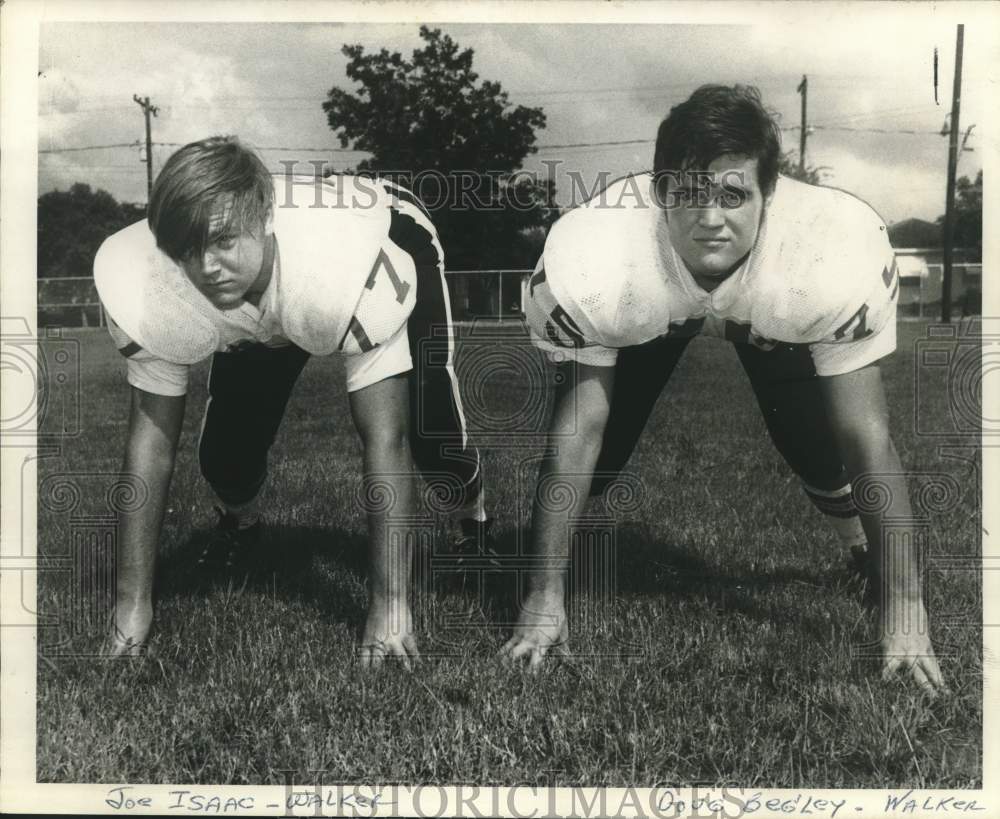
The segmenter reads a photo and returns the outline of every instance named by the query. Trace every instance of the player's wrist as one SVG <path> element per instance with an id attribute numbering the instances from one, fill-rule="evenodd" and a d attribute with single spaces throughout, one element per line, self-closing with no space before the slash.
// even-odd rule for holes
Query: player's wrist
<path id="1" fill-rule="evenodd" d="M 533 578 L 529 584 L 528 593 L 525 603 L 542 604 L 549 608 L 557 606 L 562 607 L 565 601 L 565 589 L 561 575 L 556 578 L 545 577 Z"/>
<path id="2" fill-rule="evenodd" d="M 887 608 L 906 609 L 923 606 L 923 595 L 918 577 L 905 577 L 895 578 L 890 575 L 884 587 L 885 603 Z"/>
<path id="3" fill-rule="evenodd" d="M 880 625 L 884 636 L 893 636 L 897 634 L 916 632 L 926 629 L 929 618 L 922 599 L 918 596 L 899 596 L 883 603 L 880 610 Z"/>
<path id="4" fill-rule="evenodd" d="M 391 585 L 372 589 L 369 600 L 370 608 L 379 608 L 385 610 L 402 606 L 408 607 L 408 595 L 404 584 L 393 584 Z"/>

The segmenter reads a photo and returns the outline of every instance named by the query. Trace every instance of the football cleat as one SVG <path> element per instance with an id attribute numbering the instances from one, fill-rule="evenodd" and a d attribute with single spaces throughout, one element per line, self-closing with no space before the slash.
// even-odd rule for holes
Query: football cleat
<path id="1" fill-rule="evenodd" d="M 863 605 L 867 607 L 876 607 L 878 598 L 877 591 L 878 580 L 871 554 L 864 546 L 855 545 L 850 548 L 850 556 L 847 560 L 847 568 L 850 579 L 853 583 L 859 584 L 861 591 Z"/>
<path id="2" fill-rule="evenodd" d="M 206 544 L 196 562 L 198 572 L 230 574 L 240 571 L 248 572 L 260 541 L 263 523 L 259 520 L 247 528 L 239 528 L 237 517 L 216 506 L 214 510 L 218 516 L 217 527 Z"/>
<path id="3" fill-rule="evenodd" d="M 871 577 L 871 556 L 865 546 L 855 545 L 850 547 L 850 557 L 848 560 L 848 570 L 852 576 L 862 581 L 868 581 Z"/>
<path id="4" fill-rule="evenodd" d="M 466 518 L 459 521 L 460 534 L 454 541 L 453 546 L 457 564 L 461 569 L 465 563 L 479 562 L 477 558 L 484 558 L 483 562 L 491 568 L 500 568 L 499 554 L 496 549 L 496 541 L 493 535 L 492 530 L 495 523 L 495 518 L 488 518 L 482 522 L 471 518 Z"/>
<path id="5" fill-rule="evenodd" d="M 481 590 L 485 572 L 495 571 L 501 568 L 500 557 L 496 550 L 492 530 L 495 520 L 491 518 L 484 521 L 477 521 L 471 517 L 455 521 L 450 521 L 446 524 L 445 537 L 442 543 L 443 550 L 438 553 L 435 571 L 435 583 L 438 591 L 463 594 L 475 589 Z M 449 536 L 449 530 L 454 527 L 459 531 L 453 536 Z"/>

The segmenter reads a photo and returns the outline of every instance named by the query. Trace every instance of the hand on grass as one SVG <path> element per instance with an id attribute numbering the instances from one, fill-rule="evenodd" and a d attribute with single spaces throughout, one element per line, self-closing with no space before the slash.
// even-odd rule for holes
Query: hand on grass
<path id="1" fill-rule="evenodd" d="M 406 670 L 411 670 L 413 664 L 419 660 L 419 652 L 413 632 L 412 617 L 408 603 L 404 600 L 378 600 L 371 603 L 360 647 L 360 660 L 363 668 L 379 668 L 386 658 L 397 658 Z"/>
<path id="2" fill-rule="evenodd" d="M 505 659 L 527 661 L 529 670 L 533 672 L 539 671 L 546 656 L 550 654 L 563 656 L 568 653 L 568 625 L 562 600 L 539 594 L 529 596 L 523 605 L 512 636 L 500 650 L 500 656 Z"/>
<path id="3" fill-rule="evenodd" d="M 119 603 L 116 607 L 113 621 L 108 635 L 101 652 L 102 656 L 109 658 L 142 656 L 147 650 L 147 641 L 152 623 L 152 604 L 129 606 Z"/>
<path id="4" fill-rule="evenodd" d="M 887 681 L 891 679 L 900 671 L 907 671 L 920 688 L 931 696 L 935 696 L 939 693 L 949 693 L 943 678 L 928 634 L 924 633 L 895 633 L 885 634 L 882 639 L 883 661 L 883 680 Z"/>

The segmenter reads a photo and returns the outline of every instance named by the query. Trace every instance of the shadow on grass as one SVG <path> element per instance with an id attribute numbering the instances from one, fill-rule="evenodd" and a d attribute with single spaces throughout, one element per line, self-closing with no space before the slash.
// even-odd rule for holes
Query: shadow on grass
<path id="1" fill-rule="evenodd" d="M 368 573 L 368 537 L 335 527 L 311 527 L 276 525 L 265 527 L 259 541 L 244 553 L 232 569 L 198 567 L 198 560 L 215 531 L 208 529 L 195 530 L 185 542 L 163 554 L 157 568 L 157 600 L 163 601 L 182 596 L 209 595 L 220 590 L 280 599 L 310 605 L 323 617 L 359 628 L 364 618 L 364 603 L 359 606 L 357 595 L 343 593 L 343 586 L 363 583 Z"/>
<path id="2" fill-rule="evenodd" d="M 757 591 L 764 591 L 796 583 L 819 587 L 829 587 L 837 578 L 818 569 L 807 570 L 785 566 L 761 569 L 744 565 L 733 572 L 714 566 L 689 547 L 658 540 L 647 525 L 630 523 L 617 526 L 616 555 L 619 572 L 619 587 L 622 591 L 637 594 L 660 594 L 667 592 L 682 594 L 700 594 L 723 588 L 745 588 Z"/>
<path id="3" fill-rule="evenodd" d="M 692 549 L 657 540 L 647 525 L 629 523 L 617 526 L 613 549 L 601 562 L 592 554 L 574 553 L 574 561 L 591 560 L 591 566 L 614 567 L 613 575 L 601 576 L 601 571 L 572 573 L 568 604 L 572 607 L 574 595 L 603 595 L 688 600 L 707 604 L 721 613 L 741 615 L 760 622 L 788 616 L 787 593 L 816 598 L 818 606 L 799 607 L 797 615 L 805 629 L 824 633 L 827 625 L 821 601 L 847 583 L 849 573 L 788 567 L 758 568 L 744 564 L 733 572 L 711 563 Z M 194 530 L 188 540 L 163 555 L 157 573 L 157 596 L 160 601 L 229 589 L 309 606 L 324 618 L 361 630 L 367 607 L 361 588 L 368 577 L 368 536 L 334 527 L 283 526 L 267 526 L 258 545 L 235 572 L 205 572 L 196 565 L 212 530 Z M 470 626 L 509 629 L 517 621 L 520 602 L 525 597 L 529 572 L 526 559 L 518 554 L 518 544 L 528 543 L 528 533 L 509 529 L 498 532 L 495 563 L 474 558 L 468 568 L 456 569 L 446 556 L 431 555 L 429 576 L 414 569 L 414 612 L 430 618 L 452 617 L 450 610 L 465 609 Z"/>
<path id="4" fill-rule="evenodd" d="M 788 616 L 787 592 L 800 597 L 813 596 L 818 602 L 851 586 L 852 578 L 845 563 L 842 569 L 817 567 L 809 569 L 781 565 L 759 568 L 743 564 L 731 571 L 711 563 L 691 548 L 659 540 L 647 525 L 627 523 L 617 526 L 613 546 L 604 546 L 605 554 L 598 554 L 596 545 L 575 551 L 573 561 L 587 560 L 592 569 L 571 571 L 568 593 L 587 595 L 604 594 L 704 601 L 721 612 L 734 613 L 759 621 Z M 505 589 L 501 594 L 487 594 L 484 602 L 503 625 L 516 622 L 518 595 L 525 595 L 527 574 L 521 569 L 521 577 L 506 584 L 493 583 L 487 590 Z M 498 545 L 502 566 L 523 565 L 524 558 L 517 558 L 517 532 L 510 530 L 500 534 Z M 810 606 L 797 610 L 805 628 L 812 626 L 825 634 L 826 621 L 821 610 L 812 615 Z M 852 591 L 846 593 L 854 599 L 861 599 L 862 584 L 855 578 Z M 528 542 L 528 533 L 523 532 L 519 542 Z M 602 575 L 613 564 L 613 574 Z M 517 567 L 508 571 L 517 574 Z"/>

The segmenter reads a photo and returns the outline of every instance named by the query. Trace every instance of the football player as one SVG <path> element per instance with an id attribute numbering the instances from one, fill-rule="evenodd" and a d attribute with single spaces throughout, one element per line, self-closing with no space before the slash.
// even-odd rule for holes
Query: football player
<path id="1" fill-rule="evenodd" d="M 212 356 L 198 455 L 202 472 L 218 499 L 219 528 L 199 562 L 229 568 L 245 562 L 260 533 L 260 492 L 267 473 L 267 459 L 291 391 L 310 355 L 344 354 L 351 416 L 363 443 L 363 485 L 360 492 L 368 517 L 372 568 L 368 616 L 361 642 L 361 663 L 375 666 L 390 654 L 408 666 L 418 655 L 407 597 L 409 566 L 407 538 L 388 537 L 387 517 L 414 513 L 413 463 L 451 498 L 453 516 L 461 521 L 463 546 L 487 536 L 477 450 L 469 445 L 452 359 L 453 339 L 443 252 L 430 218 L 411 193 L 385 180 L 346 176 L 323 179 L 272 176 L 257 155 L 232 137 L 215 137 L 183 146 L 166 162 L 152 190 L 147 218 L 107 238 L 95 258 L 95 279 L 115 343 L 126 360 L 132 399 L 123 471 L 149 496 L 139 508 L 122 516 L 114 626 L 107 650 L 112 655 L 141 653 L 153 620 L 152 597 L 156 551 L 183 417 L 190 365 Z"/>
<path id="2" fill-rule="evenodd" d="M 774 445 L 801 480 L 807 495 L 830 520 L 846 547 L 866 544 L 880 603 L 878 621 L 885 677 L 905 668 L 924 689 L 937 690 L 944 685 L 929 637 L 912 533 L 882 531 L 886 519 L 911 519 L 905 477 L 889 433 L 886 403 L 878 362 L 895 349 L 898 280 L 885 224 L 867 204 L 840 190 L 808 185 L 779 175 L 780 131 L 754 88 L 705 85 L 669 113 L 658 130 L 653 173 L 628 176 L 554 224 L 530 283 L 526 314 L 534 341 L 564 369 L 551 422 L 552 452 L 542 464 L 533 517 L 533 542 L 536 553 L 561 570 L 534 573 L 513 635 L 501 652 L 539 667 L 548 651 L 564 652 L 568 632 L 564 604 L 568 522 L 580 514 L 589 494 L 599 494 L 625 465 L 657 398 L 693 335 L 715 336 L 732 342 L 751 383 Z M 573 489 L 571 508 L 558 512 L 542 502 L 542 485 L 554 479 Z M 852 480 L 860 497 L 879 498 L 859 510 L 852 499 Z"/>

